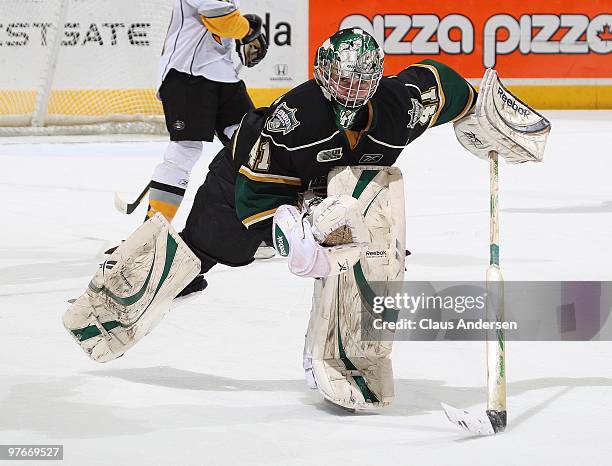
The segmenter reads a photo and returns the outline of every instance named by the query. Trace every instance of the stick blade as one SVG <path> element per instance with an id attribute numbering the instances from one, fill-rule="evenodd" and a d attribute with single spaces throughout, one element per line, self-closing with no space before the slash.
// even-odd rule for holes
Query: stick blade
<path id="1" fill-rule="evenodd" d="M 488 415 L 484 412 L 481 414 L 475 414 L 464 410 L 458 409 L 444 403 L 441 403 L 441 405 L 449 421 L 450 421 L 457 426 L 474 434 L 483 436 L 494 435 L 495 431 Z"/>
<path id="2" fill-rule="evenodd" d="M 134 203 L 128 203 L 121 198 L 117 193 L 115 193 L 114 202 L 116 209 L 120 212 L 124 214 L 129 214 L 133 213 L 140 204 L 141 201 L 144 196 L 139 197 Z"/>
<path id="3" fill-rule="evenodd" d="M 128 212 L 129 207 L 127 203 L 115 192 L 114 197 L 114 204 L 116 209 L 120 212 L 124 214 L 128 214 L 132 212 Z"/>
<path id="4" fill-rule="evenodd" d="M 115 192 L 114 200 L 114 204 L 117 210 L 122 213 L 126 214 L 130 214 L 136 210 L 136 209 L 145 197 L 151 188 L 151 182 L 149 182 L 133 203 L 128 203 L 125 201 Z"/>

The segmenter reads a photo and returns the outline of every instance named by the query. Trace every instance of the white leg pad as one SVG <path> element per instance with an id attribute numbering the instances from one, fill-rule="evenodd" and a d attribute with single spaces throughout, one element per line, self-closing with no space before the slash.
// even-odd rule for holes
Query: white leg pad
<path id="1" fill-rule="evenodd" d="M 107 258 L 91 281 L 87 289 L 70 307 L 63 316 L 63 324 L 70 334 L 92 360 L 99 362 L 107 362 L 120 356 L 152 330 L 168 311 L 173 299 L 200 271 L 200 262 L 162 215 L 158 213 L 141 226 Z"/>
<path id="2" fill-rule="evenodd" d="M 404 274 L 405 252 L 405 220 L 403 178 L 400 170 L 395 167 L 369 167 L 340 167 L 333 169 L 328 178 L 328 195 L 348 194 L 358 199 L 363 209 L 364 217 L 370 236 L 370 245 L 362 254 L 359 262 L 347 272 L 330 278 L 315 280 L 313 302 L 304 351 L 304 367 L 309 385 L 317 388 L 326 399 L 340 406 L 351 409 L 367 409 L 384 407 L 390 404 L 394 397 L 393 371 L 390 358 L 393 334 L 387 334 L 385 339 L 361 334 L 362 304 L 366 303 L 364 309 L 372 309 L 367 303 L 372 292 L 368 282 L 402 281 Z"/>

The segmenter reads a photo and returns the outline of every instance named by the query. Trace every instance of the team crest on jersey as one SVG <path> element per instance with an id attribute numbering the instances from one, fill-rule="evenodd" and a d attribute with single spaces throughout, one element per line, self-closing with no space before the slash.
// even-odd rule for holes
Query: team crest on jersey
<path id="1" fill-rule="evenodd" d="M 297 109 L 293 109 L 288 107 L 285 102 L 282 102 L 276 109 L 270 118 L 269 117 L 266 123 L 266 129 L 271 132 L 282 132 L 284 136 L 289 133 L 301 124 L 297 119 L 296 116 Z"/>
<path id="2" fill-rule="evenodd" d="M 423 113 L 424 107 L 417 99 L 411 97 L 412 108 L 408 112 L 410 119 L 409 123 L 407 125 L 408 129 L 413 129 L 419 121 Z"/>
<path id="3" fill-rule="evenodd" d="M 328 162 L 338 160 L 342 158 L 342 148 L 333 148 L 335 149 L 323 150 L 318 153 L 316 158 L 318 162 Z"/>
<path id="4" fill-rule="evenodd" d="M 363 155 L 362 155 L 359 161 L 359 163 L 368 164 L 373 164 L 378 162 L 383 158 L 383 154 L 365 154 Z"/>
<path id="5" fill-rule="evenodd" d="M 343 128 L 349 128 L 353 125 L 357 112 L 353 109 L 349 109 L 345 110 L 341 110 L 338 116 L 340 124 Z"/>

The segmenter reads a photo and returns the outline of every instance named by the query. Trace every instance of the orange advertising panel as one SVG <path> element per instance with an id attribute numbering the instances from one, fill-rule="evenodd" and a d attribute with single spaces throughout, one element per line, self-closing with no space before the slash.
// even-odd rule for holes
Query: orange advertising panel
<path id="1" fill-rule="evenodd" d="M 467 0 L 459 1 L 431 0 L 416 2 L 401 0 L 372 0 L 368 1 L 332 0 L 310 0 L 310 70 L 316 48 L 335 31 L 342 28 L 358 26 L 371 33 L 385 49 L 385 74 L 393 74 L 414 62 L 427 58 L 440 60 L 456 69 L 465 77 L 480 78 L 487 67 L 494 67 L 502 77 L 541 82 L 541 78 L 561 78 L 576 84 L 602 83 L 602 79 L 612 78 L 612 0 L 571 1 L 564 0 L 506 0 L 502 2 Z"/>

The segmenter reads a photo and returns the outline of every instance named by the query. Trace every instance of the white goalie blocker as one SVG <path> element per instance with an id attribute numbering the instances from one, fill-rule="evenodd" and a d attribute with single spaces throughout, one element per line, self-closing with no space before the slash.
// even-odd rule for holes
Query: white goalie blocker
<path id="1" fill-rule="evenodd" d="M 168 311 L 174 298 L 200 272 L 200 262 L 162 215 L 158 213 L 140 227 L 107 258 L 90 282 L 87 289 L 70 307 L 63 316 L 63 324 L 70 334 L 92 360 L 99 362 L 105 362 L 118 358 L 153 329 Z"/>
<path id="2" fill-rule="evenodd" d="M 304 367 L 307 381 L 312 388 L 317 388 L 326 400 L 347 409 L 367 409 L 384 407 L 391 403 L 394 397 L 393 371 L 390 357 L 393 341 L 393 332 L 375 332 L 370 335 L 361 318 L 372 312 L 372 297 L 374 292 L 370 286 L 371 282 L 402 281 L 404 273 L 405 251 L 405 219 L 403 178 L 400 170 L 395 167 L 360 166 L 356 167 L 336 167 L 329 174 L 327 196 L 348 195 L 356 199 L 359 203 L 369 238 L 367 248 L 362 249 L 360 259 L 345 272 L 315 281 L 312 309 L 305 342 L 304 357 Z"/>
<path id="3" fill-rule="evenodd" d="M 551 126 L 549 121 L 515 96 L 502 85 L 496 71 L 492 69 L 487 69 L 482 79 L 478 97 L 473 111 L 455 123 L 454 128 L 457 138 L 463 147 L 475 155 L 488 161 L 490 151 L 495 151 L 509 163 L 541 162 Z"/>

